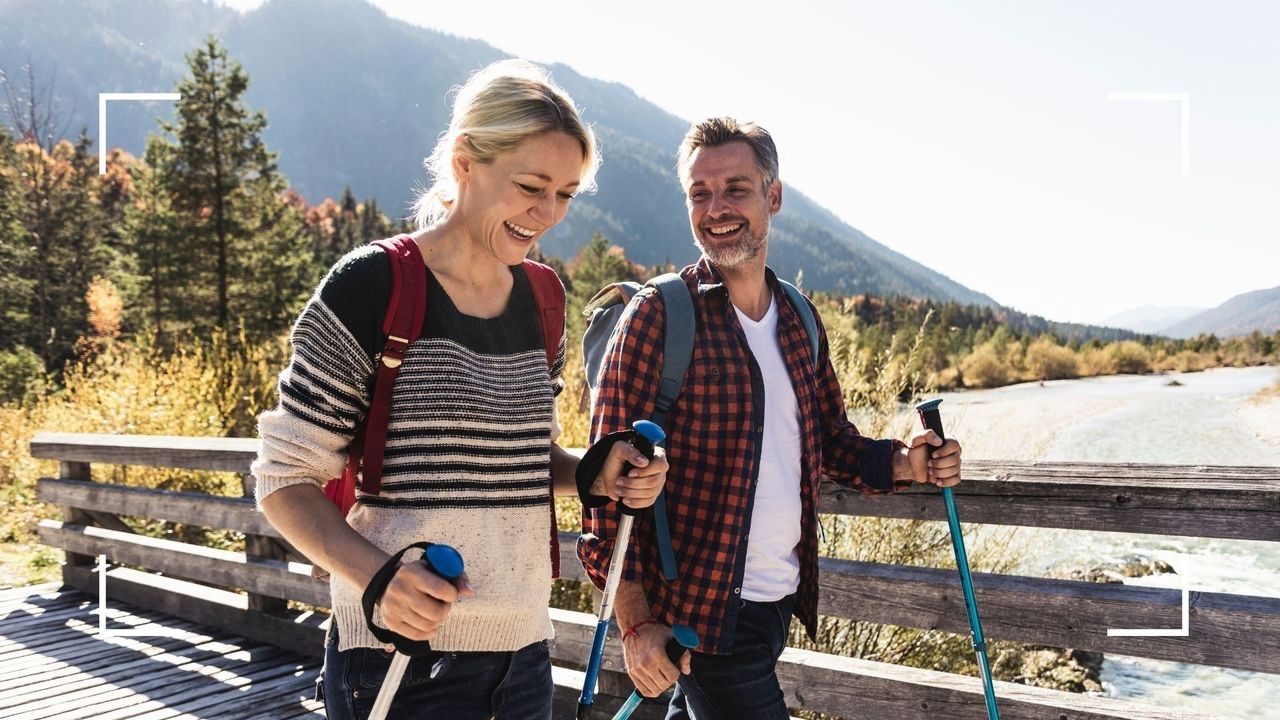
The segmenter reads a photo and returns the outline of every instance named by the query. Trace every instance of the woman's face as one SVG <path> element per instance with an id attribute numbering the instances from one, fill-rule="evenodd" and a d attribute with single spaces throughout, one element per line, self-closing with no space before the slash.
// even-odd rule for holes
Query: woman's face
<path id="1" fill-rule="evenodd" d="M 565 216 L 571 199 L 578 188 L 583 171 L 584 155 L 579 141 L 561 131 L 551 131 L 528 138 L 512 150 L 496 157 L 491 163 L 484 164 L 458 159 L 455 167 L 459 180 L 459 193 L 456 208 L 469 235 L 506 266 L 519 264 L 539 238 Z"/>

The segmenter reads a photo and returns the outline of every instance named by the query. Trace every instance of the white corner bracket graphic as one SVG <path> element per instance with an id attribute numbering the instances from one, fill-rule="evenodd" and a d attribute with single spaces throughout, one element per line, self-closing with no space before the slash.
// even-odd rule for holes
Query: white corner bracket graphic
<path id="1" fill-rule="evenodd" d="M 156 630 L 146 630 L 136 629 L 124 630 L 107 628 L 106 584 L 108 567 L 106 556 L 101 554 L 97 556 L 98 562 L 94 571 L 99 574 L 98 582 L 99 598 L 98 608 L 89 614 L 98 614 L 98 637 L 102 638 L 125 637 L 180 637 L 180 632 L 162 627 Z"/>
<path id="2" fill-rule="evenodd" d="M 1174 629 L 1107 629 L 1107 637 L 1189 637 L 1189 598 L 1188 577 L 1182 575 L 1181 627 Z"/>
<path id="3" fill-rule="evenodd" d="M 1111 93 L 1107 95 L 1108 100 L 1174 101 L 1179 101 L 1181 105 L 1181 149 L 1182 171 L 1183 176 L 1189 175 L 1189 93 Z"/>
<path id="4" fill-rule="evenodd" d="M 106 105 L 108 101 L 119 100 L 151 101 L 164 100 L 174 101 L 181 98 L 180 93 L 98 93 L 99 129 L 98 141 L 99 149 L 99 175 L 105 174 L 106 168 L 106 153 L 107 143 L 106 136 Z"/>

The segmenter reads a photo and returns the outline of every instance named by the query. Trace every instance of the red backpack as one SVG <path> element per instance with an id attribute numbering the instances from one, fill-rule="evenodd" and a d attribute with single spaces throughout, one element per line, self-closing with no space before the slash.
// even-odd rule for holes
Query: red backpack
<path id="1" fill-rule="evenodd" d="M 356 502 L 355 493 L 358 476 L 362 492 L 375 495 L 380 491 L 383 459 L 392 391 L 399 369 L 409 345 L 420 337 L 427 306 L 426 267 L 416 242 L 408 235 L 400 235 L 393 238 L 375 241 L 391 258 L 392 286 L 382 328 L 386 338 L 375 378 L 370 408 L 348 448 L 348 461 L 341 476 L 328 480 L 324 489 L 326 496 L 346 515 Z M 530 282 L 546 349 L 548 369 L 552 369 L 563 334 L 565 311 L 564 286 L 553 268 L 525 259 L 522 265 Z M 559 576 L 559 549 L 553 490 L 550 501 L 551 525 L 550 548 L 554 578 Z"/>

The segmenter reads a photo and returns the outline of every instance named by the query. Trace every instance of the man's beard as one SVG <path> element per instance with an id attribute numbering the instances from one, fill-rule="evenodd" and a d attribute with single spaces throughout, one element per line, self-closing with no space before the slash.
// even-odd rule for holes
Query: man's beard
<path id="1" fill-rule="evenodd" d="M 701 233 L 694 235 L 695 245 L 715 266 L 725 268 L 736 268 L 758 257 L 766 245 L 767 233 L 756 234 L 753 227 L 746 226 L 740 237 L 730 245 L 720 245 L 709 247 L 703 243 Z"/>

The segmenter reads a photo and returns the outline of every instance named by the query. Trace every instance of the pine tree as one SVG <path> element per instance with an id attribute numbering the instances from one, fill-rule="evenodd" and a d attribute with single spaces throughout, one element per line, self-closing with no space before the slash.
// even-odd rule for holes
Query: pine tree
<path id="1" fill-rule="evenodd" d="M 260 137 L 267 124 L 265 113 L 249 111 L 243 100 L 249 81 L 247 75 L 212 35 L 188 57 L 190 75 L 178 84 L 177 123 L 162 123 L 162 128 L 174 138 L 170 150 L 162 155 L 170 164 L 162 174 L 183 231 L 195 244 L 193 254 L 186 259 L 194 271 L 210 279 L 211 293 L 208 304 L 201 302 L 203 283 L 195 283 L 183 289 L 197 303 L 189 309 L 192 321 L 199 327 L 231 328 L 233 311 L 237 318 L 263 332 L 283 329 L 288 322 L 268 327 L 296 313 L 307 292 L 296 288 L 313 283 L 317 274 L 311 248 L 298 212 L 281 199 L 286 183 L 277 168 L 275 154 L 268 150 Z"/>
<path id="2" fill-rule="evenodd" d="M 13 244 L 6 254 L 15 256 L 15 265 L 10 271 L 21 279 L 12 283 L 19 292 L 19 300 L 6 300 L 6 311 L 26 315 L 13 339 L 37 352 L 49 371 L 57 370 L 74 355 L 76 341 L 87 329 L 85 293 L 93 277 L 109 273 L 113 252 L 105 241 L 106 223 L 97 195 L 99 189 L 96 157 L 88 151 L 92 143 L 83 130 L 75 143 L 62 139 L 48 153 L 33 140 L 17 143 L 10 153 L 16 173 L 7 202 Z"/>
<path id="3" fill-rule="evenodd" d="M 125 208 L 122 232 L 139 279 L 133 301 L 125 305 L 134 325 L 148 325 L 158 336 L 173 328 L 177 319 L 190 317 L 195 311 L 179 309 L 179 303 L 189 294 L 179 291 L 195 283 L 194 267 L 185 260 L 196 253 L 189 234 L 183 232 L 168 191 L 169 184 L 163 174 L 173 165 L 168 157 L 173 147 L 153 134 L 149 139 L 143 160 L 132 167 L 133 199 Z"/>
<path id="4" fill-rule="evenodd" d="M 580 336 L 583 324 L 582 310 L 594 295 L 604 286 L 614 282 L 629 280 L 639 280 L 638 268 L 626 258 L 622 248 L 612 245 L 604 235 L 597 231 L 586 245 L 575 255 L 568 269 L 571 280 L 567 289 L 567 300 L 570 338 Z"/>
<path id="5" fill-rule="evenodd" d="M 590 241 L 576 254 L 569 268 L 574 288 L 572 294 L 576 302 L 569 303 L 581 309 L 599 289 L 606 285 L 617 281 L 638 279 L 635 266 L 626 258 L 622 249 L 611 244 L 603 234 L 597 231 L 593 235 Z"/>
<path id="6" fill-rule="evenodd" d="M 312 242 L 307 232 L 302 212 L 296 205 L 283 201 L 284 179 L 278 175 L 257 177 L 249 183 L 247 196 L 257 200 L 237 209 L 247 241 L 239 244 L 234 258 L 229 265 L 233 280 L 229 288 L 229 310 L 252 338 L 272 337 L 286 330 L 319 280 L 321 268 L 315 261 Z"/>
<path id="7" fill-rule="evenodd" d="M 9 350 L 24 345 L 29 339 L 29 325 L 35 282 L 30 273 L 35 253 L 20 222 L 20 205 L 23 201 L 20 185 L 21 173 L 14 144 L 5 127 L 0 124 L 0 350 Z"/>

